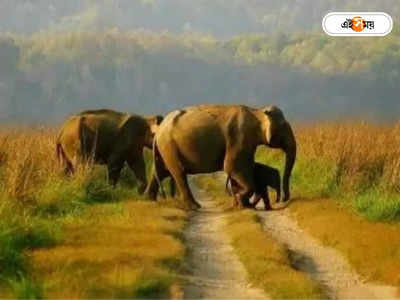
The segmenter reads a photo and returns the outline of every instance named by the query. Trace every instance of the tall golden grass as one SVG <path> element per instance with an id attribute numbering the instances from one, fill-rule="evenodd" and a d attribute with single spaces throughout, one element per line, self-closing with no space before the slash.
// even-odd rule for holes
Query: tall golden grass
<path id="1" fill-rule="evenodd" d="M 400 191 L 400 123 L 388 125 L 381 125 L 362 122 L 356 123 L 345 122 L 341 123 L 322 123 L 304 126 L 300 126 L 296 131 L 299 147 L 299 155 L 300 159 L 304 157 L 308 159 L 325 160 L 334 163 L 336 170 L 336 178 L 338 181 L 343 180 L 342 184 L 348 188 L 353 188 L 362 184 L 383 184 L 385 188 L 391 189 L 398 192 Z"/>
<path id="2" fill-rule="evenodd" d="M 92 170 L 90 162 L 79 167 L 74 177 L 69 178 L 65 176 L 63 164 L 58 161 L 55 148 L 57 132 L 56 128 L 37 127 L 39 128 L 13 128 L 0 130 L 0 188 L 0 194 L 3 193 L 10 199 L 15 200 L 20 203 L 34 203 L 38 198 L 44 187 L 52 183 L 68 180 L 72 180 L 74 184 L 79 185 L 86 184 L 95 176 L 99 175 Z"/>
<path id="3" fill-rule="evenodd" d="M 301 179 L 313 185 L 313 181 L 317 182 L 325 177 L 329 177 L 330 184 L 339 186 L 346 191 L 357 192 L 361 189 L 366 189 L 379 186 L 390 192 L 400 192 L 400 123 L 392 124 L 378 124 L 362 122 L 321 122 L 310 124 L 299 124 L 294 126 L 296 136 L 298 144 L 298 157 L 295 168 L 294 175 L 295 179 L 299 177 L 308 177 Z M 282 155 L 267 148 L 261 148 L 256 155 L 258 160 L 273 164 L 277 161 L 282 161 Z"/>
<path id="4" fill-rule="evenodd" d="M 294 126 L 298 144 L 298 158 L 293 176 L 293 184 L 294 190 L 319 196 L 319 194 L 330 195 L 338 191 L 348 195 L 364 194 L 369 193 L 368 197 L 357 204 L 360 210 L 365 210 L 379 201 L 377 194 L 390 196 L 391 206 L 383 208 L 380 205 L 379 210 L 400 210 L 400 201 L 393 202 L 400 192 L 400 123 L 392 124 L 377 124 L 362 122 L 321 122 L 312 124 L 299 124 Z M 0 194 L 19 203 L 33 203 L 43 197 L 43 188 L 54 182 L 65 182 L 66 178 L 63 172 L 62 166 L 58 163 L 55 152 L 56 128 L 17 128 L 0 130 Z M 74 185 L 86 189 L 88 183 L 94 178 L 93 168 L 86 165 L 79 169 L 78 174 L 69 180 L 73 181 L 72 190 Z M 278 152 L 263 148 L 257 154 L 257 159 L 272 164 L 282 161 L 282 155 Z M 397 218 L 399 213 L 397 212 L 389 218 Z M 389 196 L 379 198 L 387 200 Z M 102 175 L 107 176 L 104 169 Z M 376 191 L 373 196 L 372 190 Z M 104 184 L 102 179 L 102 189 Z"/>
<path id="5" fill-rule="evenodd" d="M 12 129 L 3 129 L 0 133 L 0 166 L 4 183 L 5 192 L 12 198 L 20 200 L 28 200 L 37 189 L 48 180 L 59 174 L 59 168 L 54 154 L 55 136 L 55 130 L 44 128 L 31 129 L 27 128 Z"/>
<path id="6" fill-rule="evenodd" d="M 325 162 L 327 175 L 331 176 L 334 183 L 339 185 L 347 191 L 354 191 L 360 188 L 366 188 L 378 185 L 392 192 L 400 192 L 400 123 L 392 124 L 375 124 L 363 122 L 349 122 L 321 123 L 294 125 L 298 145 L 298 168 L 300 173 L 305 167 L 312 168 L 314 164 Z M 40 190 L 43 185 L 62 176 L 62 168 L 56 160 L 55 149 L 56 129 L 52 128 L 16 128 L 0 130 L 0 173 L 3 189 L 11 198 L 24 201 L 31 200 L 34 194 Z M 262 149 L 257 156 L 263 160 L 270 158 L 276 158 L 276 153 L 268 150 Z M 87 170 L 85 170 L 83 176 L 88 176 Z"/>
<path id="7" fill-rule="evenodd" d="M 107 183 L 106 168 L 92 166 L 88 163 L 78 168 L 77 173 L 72 176 L 66 176 L 63 171 L 63 167 L 57 160 L 55 146 L 57 132 L 55 128 L 13 128 L 0 130 L 0 297 L 41 298 L 44 294 L 59 298 L 92 298 L 96 296 L 102 298 L 119 298 L 168 293 L 169 287 L 177 283 L 177 279 L 172 275 L 172 270 L 162 263 L 169 260 L 178 266 L 184 255 L 184 248 L 177 236 L 183 231 L 185 212 L 168 204 L 161 206 L 153 202 L 142 201 L 133 187 L 134 181 L 129 171 L 124 172 L 121 184 L 114 188 Z M 115 202 L 122 199 L 131 201 Z M 108 278 L 110 272 L 114 273 Z M 49 258 L 52 262 L 49 266 Z"/>

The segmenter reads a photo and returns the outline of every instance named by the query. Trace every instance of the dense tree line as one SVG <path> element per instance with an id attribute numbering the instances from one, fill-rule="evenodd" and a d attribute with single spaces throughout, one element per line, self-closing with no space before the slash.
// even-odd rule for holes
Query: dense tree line
<path id="1" fill-rule="evenodd" d="M 46 31 L 29 36 L 5 34 L 0 37 L 0 120 L 9 122 L 16 121 L 58 121 L 67 114 L 86 108 L 109 107 L 141 113 L 163 113 L 172 109 L 199 102 L 214 102 L 245 103 L 258 106 L 268 103 L 277 103 L 285 109 L 291 117 L 317 119 L 357 115 L 364 115 L 380 119 L 395 119 L 399 112 L 400 33 L 396 31 L 384 38 L 354 39 L 331 38 L 319 33 L 302 33 L 262 35 L 245 35 L 222 40 L 209 35 L 157 33 L 144 31 L 122 31 L 118 29 L 111 30 L 62 32 Z"/>

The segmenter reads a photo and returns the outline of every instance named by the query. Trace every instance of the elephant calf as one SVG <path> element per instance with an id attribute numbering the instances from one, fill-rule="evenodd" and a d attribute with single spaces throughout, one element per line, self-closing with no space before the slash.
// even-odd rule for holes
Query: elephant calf
<path id="1" fill-rule="evenodd" d="M 255 163 L 254 170 L 254 179 L 255 183 L 254 200 L 251 206 L 255 207 L 262 198 L 264 203 L 266 211 L 267 210 L 271 209 L 268 193 L 268 187 L 272 188 L 276 191 L 277 197 L 276 201 L 279 202 L 280 200 L 281 184 L 281 179 L 280 175 L 279 170 L 260 163 Z M 232 193 L 235 198 L 235 206 L 239 205 L 236 196 L 240 192 L 240 187 L 235 181 L 228 177 L 226 184 L 226 188 L 228 191 L 228 182 L 230 181 L 231 185 L 231 189 Z"/>
<path id="2" fill-rule="evenodd" d="M 72 174 L 76 169 L 78 164 L 90 160 L 95 163 L 106 164 L 108 169 L 109 179 L 114 186 L 117 182 L 122 168 L 126 162 L 133 171 L 139 183 L 139 193 L 143 192 L 147 183 L 145 171 L 145 165 L 143 157 L 143 147 L 145 146 L 151 149 L 155 133 L 162 120 L 162 116 L 155 116 L 143 117 L 133 114 L 128 114 L 106 109 L 85 111 L 71 116 L 63 125 L 58 135 L 56 144 L 57 156 L 59 160 L 65 167 L 65 171 Z"/>

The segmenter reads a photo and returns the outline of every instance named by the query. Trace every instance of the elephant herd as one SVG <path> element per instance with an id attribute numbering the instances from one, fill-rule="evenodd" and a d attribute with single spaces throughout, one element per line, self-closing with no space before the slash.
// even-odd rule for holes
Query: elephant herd
<path id="1" fill-rule="evenodd" d="M 280 202 L 281 182 L 279 171 L 265 165 L 253 162 L 257 146 L 262 145 L 283 150 L 286 157 L 282 180 L 283 202 L 287 202 L 290 197 L 290 178 L 296 158 L 296 140 L 290 125 L 279 108 L 275 106 L 269 106 L 257 109 L 242 105 L 230 105 L 208 104 L 188 107 L 171 112 L 164 117 L 158 116 L 142 116 L 102 109 L 86 111 L 73 115 L 63 124 L 57 138 L 56 145 L 57 156 L 67 173 L 73 173 L 78 165 L 89 160 L 95 163 L 106 164 L 110 181 L 114 186 L 119 178 L 121 170 L 126 162 L 135 174 L 139 184 L 139 193 L 145 192 L 150 199 L 156 200 L 163 179 L 171 176 L 173 185 L 177 187 L 180 197 L 192 210 L 201 207 L 194 198 L 188 184 L 187 175 L 222 171 L 226 173 L 230 182 L 235 204 L 244 207 L 254 206 L 260 199 L 264 200 L 266 209 L 270 208 L 267 186 L 274 188 Z M 143 154 L 143 146 L 153 150 L 153 166 L 150 180 L 147 184 Z M 254 201 L 251 205 L 249 199 L 254 194 Z"/>

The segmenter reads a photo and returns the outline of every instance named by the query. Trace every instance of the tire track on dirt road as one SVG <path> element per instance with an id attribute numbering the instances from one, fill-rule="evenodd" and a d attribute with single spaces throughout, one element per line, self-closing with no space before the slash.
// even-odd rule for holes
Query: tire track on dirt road
<path id="1" fill-rule="evenodd" d="M 223 228 L 226 221 L 226 215 L 222 209 L 218 208 L 216 202 L 207 196 L 207 192 L 192 185 L 194 193 L 196 198 L 203 207 L 191 216 L 189 225 L 185 233 L 185 237 L 186 243 L 189 249 L 188 262 L 189 275 L 185 276 L 186 285 L 183 290 L 185 300 L 186 299 L 268 299 L 262 290 L 251 287 L 247 280 L 247 273 L 230 244 L 230 240 L 224 233 Z"/>
<path id="2" fill-rule="evenodd" d="M 317 240 L 307 233 L 303 231 L 291 217 L 288 209 L 283 210 L 269 211 L 259 211 L 258 215 L 262 220 L 264 229 L 280 242 L 286 245 L 289 250 L 291 260 L 293 267 L 309 274 L 311 278 L 323 284 L 326 288 L 327 294 L 330 299 L 400 299 L 396 294 L 397 290 L 395 287 L 374 284 L 366 282 L 358 275 L 343 256 L 336 250 L 332 248 L 324 246 Z"/>

